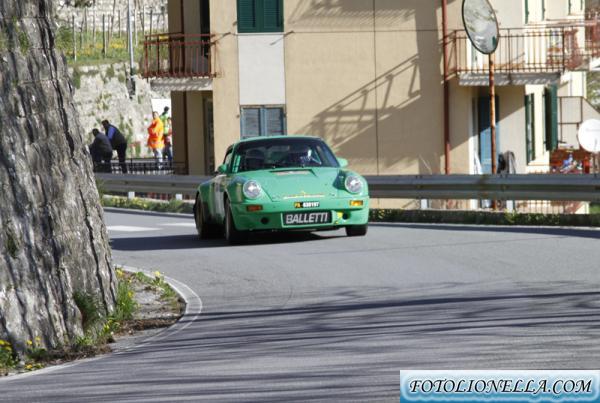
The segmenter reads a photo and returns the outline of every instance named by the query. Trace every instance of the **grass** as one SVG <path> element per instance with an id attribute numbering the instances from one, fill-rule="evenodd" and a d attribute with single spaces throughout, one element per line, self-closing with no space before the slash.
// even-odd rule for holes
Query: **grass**
<path id="1" fill-rule="evenodd" d="M 162 273 L 156 270 L 153 274 L 154 277 L 150 277 L 142 272 L 138 272 L 134 274 L 135 278 L 142 283 L 160 292 L 161 296 L 160 298 L 171 305 L 171 307 L 177 307 L 179 303 L 179 296 L 175 290 L 165 281 Z"/>
<path id="2" fill-rule="evenodd" d="M 508 212 L 455 211 L 419 210 L 391 210 L 381 209 L 370 211 L 370 222 L 393 222 L 416 223 L 449 224 L 501 225 L 510 226 L 510 225 L 527 226 L 578 226 L 589 227 L 600 226 L 600 214 L 579 215 L 571 214 L 531 214 Z"/>
<path id="3" fill-rule="evenodd" d="M 69 65 L 73 66 L 125 62 L 129 61 L 129 53 L 127 49 L 127 36 L 122 33 L 120 38 L 115 33 L 111 38 L 107 50 L 106 55 L 103 54 L 103 40 L 101 31 L 97 31 L 95 41 L 91 32 L 85 33 L 82 36 L 80 32 L 76 33 L 75 41 L 77 56 L 77 61 L 74 60 L 73 47 L 73 37 L 72 28 L 68 26 L 63 26 L 58 29 L 56 33 L 56 48 L 63 52 L 67 58 Z M 143 48 L 144 36 L 140 33 L 138 36 L 138 44 L 134 49 L 134 59 L 139 61 L 143 54 Z"/>
<path id="4" fill-rule="evenodd" d="M 589 215 L 549 214 L 537 214 L 506 212 L 457 211 L 382 209 L 370 209 L 370 222 L 394 222 L 417 223 L 460 224 L 495 225 L 544 226 L 583 226 L 587 227 L 600 226 L 600 204 L 591 204 Z M 149 211 L 179 213 L 193 213 L 193 204 L 175 200 L 164 202 L 137 198 L 131 199 L 113 196 L 103 196 L 102 201 L 103 206 Z"/>
<path id="5" fill-rule="evenodd" d="M 184 202 L 184 201 L 173 199 L 167 202 L 156 201 L 138 198 L 129 199 L 125 197 L 109 196 L 105 196 L 101 199 L 103 207 L 112 207 L 148 211 L 178 213 L 193 213 L 193 204 Z"/>
<path id="6" fill-rule="evenodd" d="M 75 339 L 71 345 L 58 347 L 49 351 L 45 348 L 41 338 L 37 336 L 23 343 L 22 354 L 17 354 L 13 344 L 0 338 L 0 376 L 6 375 L 14 369 L 21 371 L 31 371 L 42 368 L 49 363 L 65 361 L 94 356 L 100 353 L 111 351 L 107 344 L 114 341 L 114 335 L 136 329 L 163 327 L 171 324 L 178 319 L 159 320 L 151 320 L 147 323 L 134 317 L 139 307 L 135 297 L 135 289 L 142 287 L 151 288 L 160 295 L 160 300 L 177 312 L 181 312 L 181 302 L 178 294 L 164 281 L 164 277 L 158 270 L 152 277 L 141 273 L 132 274 L 117 268 L 116 302 L 113 312 L 106 313 L 99 297 L 93 293 L 79 291 L 74 293 L 73 298 L 75 303 L 81 314 L 83 334 Z"/>
<path id="7" fill-rule="evenodd" d="M 0 376 L 7 374 L 9 370 L 15 367 L 17 363 L 17 359 L 12 347 L 10 343 L 7 341 L 0 339 Z"/>

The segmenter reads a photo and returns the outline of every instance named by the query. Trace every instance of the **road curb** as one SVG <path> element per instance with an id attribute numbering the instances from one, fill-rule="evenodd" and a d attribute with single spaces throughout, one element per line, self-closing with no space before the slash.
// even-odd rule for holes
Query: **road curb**
<path id="1" fill-rule="evenodd" d="M 174 324 L 145 339 L 140 343 L 116 352 L 109 353 L 94 357 L 82 359 L 51 366 L 38 370 L 0 378 L 0 384 L 45 374 L 87 363 L 100 360 L 119 355 L 133 352 L 146 346 L 152 342 L 157 341 L 176 334 L 187 328 L 200 316 L 203 306 L 201 298 L 189 287 L 183 283 L 167 276 L 163 276 L 164 281 L 168 283 L 178 294 L 186 304 L 185 311 L 182 317 Z M 129 266 L 115 265 L 115 268 L 119 268 L 131 273 L 141 272 L 151 277 L 155 276 L 150 271 Z"/>
<path id="2" fill-rule="evenodd" d="M 189 327 L 192 323 L 196 321 L 202 312 L 203 306 L 201 298 L 187 285 L 177 280 L 163 275 L 163 280 L 169 284 L 178 294 L 185 303 L 185 311 L 182 317 L 174 324 L 164 329 L 158 333 L 147 338 L 140 343 L 109 355 L 118 355 L 131 352 L 143 347 L 154 341 L 160 340 L 178 333 Z M 131 273 L 140 272 L 152 278 L 155 275 L 150 271 L 130 266 L 119 265 L 115 265 L 115 268 L 119 268 Z"/>
<path id="3" fill-rule="evenodd" d="M 163 212 L 159 212 L 148 210 L 136 209 L 130 208 L 108 207 L 102 207 L 104 211 L 108 212 L 128 214 L 147 215 L 151 215 L 167 217 L 180 218 L 189 218 L 193 217 L 193 213 L 181 213 Z"/>

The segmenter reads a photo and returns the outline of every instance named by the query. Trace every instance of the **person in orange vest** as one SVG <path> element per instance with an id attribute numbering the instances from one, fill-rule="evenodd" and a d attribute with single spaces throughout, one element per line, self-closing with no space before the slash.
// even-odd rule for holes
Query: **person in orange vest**
<path id="1" fill-rule="evenodd" d="M 158 112 L 154 111 L 153 114 L 153 119 L 151 124 L 148 128 L 148 135 L 149 133 L 147 144 L 150 149 L 151 149 L 154 156 L 157 161 L 160 168 L 162 162 L 164 145 L 164 126 L 162 121 L 159 116 Z"/>

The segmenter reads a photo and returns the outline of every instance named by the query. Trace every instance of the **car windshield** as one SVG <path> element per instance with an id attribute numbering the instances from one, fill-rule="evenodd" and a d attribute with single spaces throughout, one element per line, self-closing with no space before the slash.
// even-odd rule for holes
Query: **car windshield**
<path id="1" fill-rule="evenodd" d="M 265 139 L 242 143 L 236 148 L 232 167 L 233 173 L 267 169 L 284 168 L 329 167 L 339 167 L 339 163 L 332 152 L 324 142 L 318 139 L 296 138 L 291 138 Z"/>

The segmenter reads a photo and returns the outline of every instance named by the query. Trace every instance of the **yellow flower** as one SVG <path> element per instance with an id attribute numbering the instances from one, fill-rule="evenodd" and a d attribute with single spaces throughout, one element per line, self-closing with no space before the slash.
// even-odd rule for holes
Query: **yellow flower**
<path id="1" fill-rule="evenodd" d="M 39 343 L 41 342 L 41 338 L 38 336 L 36 336 L 35 339 L 36 342 Z"/>
<path id="2" fill-rule="evenodd" d="M 161 278 L 162 276 L 162 275 L 159 271 L 155 271 L 154 274 L 156 278 Z"/>
<path id="3" fill-rule="evenodd" d="M 29 346 L 32 346 L 33 344 L 34 343 L 30 340 L 27 340 L 26 344 Z"/>

